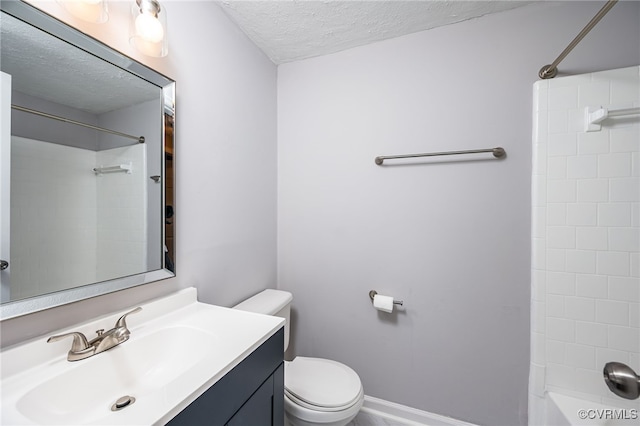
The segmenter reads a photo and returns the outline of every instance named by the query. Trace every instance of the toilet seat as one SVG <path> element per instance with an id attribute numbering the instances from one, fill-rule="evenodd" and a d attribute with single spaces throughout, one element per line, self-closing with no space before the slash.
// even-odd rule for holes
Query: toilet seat
<path id="1" fill-rule="evenodd" d="M 292 362 L 285 362 L 285 394 L 293 403 L 311 410 L 325 412 L 336 412 L 345 410 L 362 400 L 363 396 L 363 390 L 359 376 L 350 367 L 338 362 L 320 358 L 296 357 Z"/>

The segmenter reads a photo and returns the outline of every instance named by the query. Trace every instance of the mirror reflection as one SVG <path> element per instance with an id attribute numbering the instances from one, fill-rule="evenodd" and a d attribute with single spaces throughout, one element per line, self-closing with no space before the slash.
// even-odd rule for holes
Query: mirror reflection
<path id="1" fill-rule="evenodd" d="M 63 303 L 72 300 L 59 295 L 68 290 L 166 269 L 165 278 L 174 271 L 173 252 L 173 85 L 169 80 L 146 68 L 158 80 L 166 80 L 169 86 L 155 84 L 124 67 L 115 65 L 66 41 L 2 11 L 0 26 L 3 116 L 10 108 L 10 135 L 3 129 L 0 174 L 10 177 L 9 198 L 5 195 L 7 184 L 3 183 L 2 200 L 1 258 L 9 263 L 1 275 L 1 300 L 4 304 L 55 293 Z M 127 280 L 134 285 L 150 281 L 146 276 Z M 118 53 L 117 60 L 142 67 Z M 110 290 L 104 284 L 98 295 Z M 112 289 L 122 289 L 123 283 L 117 283 Z M 59 27 L 64 25 L 47 16 Z M 107 49 L 100 44 L 98 51 Z M 167 94 L 171 95 L 168 109 Z"/>

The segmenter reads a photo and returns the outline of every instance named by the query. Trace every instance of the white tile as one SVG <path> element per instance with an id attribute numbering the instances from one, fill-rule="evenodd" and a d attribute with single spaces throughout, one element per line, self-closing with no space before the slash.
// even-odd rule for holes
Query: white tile
<path id="1" fill-rule="evenodd" d="M 560 133 L 566 133 L 568 129 L 568 110 L 553 110 L 548 112 L 548 116 L 547 129 L 549 134 Z"/>
<path id="2" fill-rule="evenodd" d="M 631 153 L 613 153 L 611 154 L 602 154 L 597 156 L 597 175 L 602 178 L 617 177 L 626 177 L 631 176 Z M 587 178 L 591 176 L 583 176 Z"/>
<path id="3" fill-rule="evenodd" d="M 566 253 L 564 249 L 552 249 L 550 248 L 545 250 L 546 256 L 546 269 L 549 271 L 565 271 L 566 265 Z"/>
<path id="4" fill-rule="evenodd" d="M 636 328 L 610 325 L 608 328 L 608 348 L 624 351 L 636 352 L 640 346 L 640 331 Z"/>
<path id="5" fill-rule="evenodd" d="M 532 170 L 533 174 L 547 174 L 547 144 L 534 144 L 532 151 L 533 159 L 532 157 L 533 164 L 533 168 Z"/>
<path id="6" fill-rule="evenodd" d="M 564 305 L 564 296 L 560 295 L 552 294 L 547 294 L 546 299 L 546 304 L 545 306 L 546 314 L 548 317 L 565 318 Z"/>
<path id="7" fill-rule="evenodd" d="M 576 274 L 576 295 L 584 297 L 601 298 L 607 298 L 608 292 L 608 277 L 604 276 L 589 274 Z"/>
<path id="8" fill-rule="evenodd" d="M 578 132 L 582 133 L 585 129 L 585 113 L 584 108 L 579 107 L 577 108 L 568 110 L 568 132 L 573 132 L 577 133 Z"/>
<path id="9" fill-rule="evenodd" d="M 565 349 L 565 363 L 579 368 L 594 369 L 596 365 L 595 363 L 596 359 L 596 348 L 592 346 L 568 343 Z"/>
<path id="10" fill-rule="evenodd" d="M 576 230 L 576 248 L 583 250 L 608 250 L 608 235 L 607 228 L 597 227 L 578 227 Z"/>
<path id="11" fill-rule="evenodd" d="M 593 106 L 600 105 L 605 105 L 609 103 L 610 95 L 610 85 L 608 81 L 596 81 L 591 84 L 580 85 L 578 89 L 579 97 L 579 105 L 589 105 Z"/>
<path id="12" fill-rule="evenodd" d="M 546 336 L 542 333 L 532 332 L 531 337 L 531 362 L 542 364 L 546 363 Z"/>
<path id="13" fill-rule="evenodd" d="M 636 252 L 640 251 L 640 228 L 636 228 L 626 227 L 622 228 L 618 227 L 608 227 L 609 239 L 609 249 L 615 251 L 619 251 Z"/>
<path id="14" fill-rule="evenodd" d="M 627 226 L 631 225 L 631 203 L 598 203 L 598 226 Z"/>
<path id="15" fill-rule="evenodd" d="M 596 365 L 603 367 L 606 363 L 611 362 L 619 362 L 623 363 L 628 364 L 629 360 L 629 356 L 628 352 L 607 348 L 596 348 Z"/>
<path id="16" fill-rule="evenodd" d="M 590 298 L 575 297 L 571 296 L 565 296 L 565 314 L 567 318 L 572 319 L 586 321 L 595 321 L 596 315 L 595 300 Z"/>
<path id="17" fill-rule="evenodd" d="M 568 295 L 575 295 L 575 275 L 570 273 L 548 271 L 546 275 L 546 281 L 547 291 L 549 294 Z"/>
<path id="18" fill-rule="evenodd" d="M 530 307 L 531 305 L 532 331 L 539 333 L 545 333 L 546 329 L 546 307 L 544 302 L 535 301 L 531 301 Z"/>
<path id="19" fill-rule="evenodd" d="M 612 276 L 608 278 L 608 298 L 611 300 L 616 300 L 626 302 L 640 302 L 640 278 L 632 277 L 620 277 Z"/>
<path id="20" fill-rule="evenodd" d="M 640 370 L 640 354 L 637 352 L 630 352 L 629 355 L 629 360 L 628 365 L 636 372 Z"/>
<path id="21" fill-rule="evenodd" d="M 630 327 L 639 328 L 640 328 L 640 303 L 629 303 L 629 321 Z M 639 350 L 640 352 L 640 347 Z"/>
<path id="22" fill-rule="evenodd" d="M 566 342 L 574 342 L 576 333 L 575 321 L 567 319 L 551 318 L 546 318 L 546 334 L 549 339 L 558 340 Z"/>
<path id="23" fill-rule="evenodd" d="M 631 226 L 636 227 L 640 227 L 640 203 L 632 203 L 631 206 Z"/>
<path id="24" fill-rule="evenodd" d="M 547 208 L 538 206 L 534 206 L 532 209 L 532 218 L 531 216 L 532 224 L 532 238 L 545 238 L 546 232 L 546 224 Z"/>
<path id="25" fill-rule="evenodd" d="M 611 152 L 640 152 L 640 131 L 638 126 L 624 128 L 614 129 L 610 130 L 610 148 Z"/>
<path id="26" fill-rule="evenodd" d="M 548 138 L 548 143 L 547 152 L 549 157 L 558 156 L 573 156 L 577 154 L 577 139 L 576 134 L 550 134 Z"/>
<path id="27" fill-rule="evenodd" d="M 578 88 L 575 86 L 567 86 L 563 87 L 550 87 L 548 93 L 549 110 L 563 110 L 575 108 L 578 106 Z"/>
<path id="28" fill-rule="evenodd" d="M 532 254 L 531 252 L 532 260 L 532 268 L 541 270 L 547 268 L 547 264 L 546 257 L 547 255 L 545 245 L 545 240 L 540 238 L 532 238 Z"/>
<path id="29" fill-rule="evenodd" d="M 577 226 L 597 226 L 597 203 L 572 203 L 567 205 L 567 224 Z"/>
<path id="30" fill-rule="evenodd" d="M 640 152 L 633 152 L 632 155 L 632 163 L 631 176 L 636 177 L 640 177 Z"/>
<path id="31" fill-rule="evenodd" d="M 577 202 L 607 202 L 609 199 L 609 183 L 607 179 L 582 179 L 577 182 Z M 567 202 L 571 202 L 574 200 L 570 200 Z"/>
<path id="32" fill-rule="evenodd" d="M 576 202 L 576 180 L 547 180 L 547 200 L 549 203 L 560 202 L 558 203 L 567 202 Z"/>
<path id="33" fill-rule="evenodd" d="M 561 364 L 565 363 L 565 349 L 566 343 L 561 341 L 553 340 L 547 340 L 546 345 L 546 362 Z"/>
<path id="34" fill-rule="evenodd" d="M 575 388 L 581 392 L 584 392 L 593 395 L 597 395 L 602 392 L 604 387 L 606 386 L 602 378 L 602 372 L 589 369 L 585 369 L 577 368 L 575 371 Z"/>
<path id="35" fill-rule="evenodd" d="M 549 179 L 562 179 L 566 178 L 567 174 L 567 157 L 563 156 L 558 157 L 548 157 L 546 162 L 547 166 L 547 175 Z"/>
<path id="36" fill-rule="evenodd" d="M 529 378 L 530 382 L 530 388 L 533 393 L 539 397 L 543 398 L 545 394 L 546 382 L 545 378 L 546 376 L 546 367 L 543 365 L 539 365 L 531 363 L 530 369 L 531 369 Z"/>
<path id="37" fill-rule="evenodd" d="M 638 90 L 638 76 L 631 75 L 622 77 L 617 76 L 611 80 L 611 96 L 610 101 L 613 108 L 621 108 L 626 106 L 630 106 L 633 102 L 638 102 L 639 93 Z M 569 95 L 567 94 L 563 96 L 556 96 L 568 102 Z"/>
<path id="38" fill-rule="evenodd" d="M 575 325 L 576 335 L 576 343 L 601 347 L 608 347 L 608 326 L 604 324 L 577 321 Z"/>
<path id="39" fill-rule="evenodd" d="M 575 242 L 576 238 L 575 233 L 575 227 L 552 226 L 548 226 L 546 238 L 547 242 L 547 247 L 555 249 L 571 248 L 575 248 Z"/>
<path id="40" fill-rule="evenodd" d="M 575 368 L 561 364 L 547 363 L 546 370 L 547 380 L 547 384 L 550 385 L 571 388 L 573 388 L 575 380 Z"/>
<path id="41" fill-rule="evenodd" d="M 578 133 L 578 153 L 582 155 L 591 154 L 602 154 L 609 153 L 610 149 L 609 132 L 606 128 L 598 132 L 586 132 Z"/>
<path id="42" fill-rule="evenodd" d="M 600 323 L 625 326 L 629 325 L 629 311 L 628 304 L 624 302 L 605 300 L 596 300 L 596 321 Z"/>
<path id="43" fill-rule="evenodd" d="M 532 299 L 538 301 L 544 301 L 546 296 L 546 271 L 542 270 L 532 270 Z"/>
<path id="44" fill-rule="evenodd" d="M 629 253 L 622 252 L 600 251 L 597 254 L 597 265 L 596 269 L 598 274 L 605 275 L 629 276 L 630 272 L 630 260 Z"/>
<path id="45" fill-rule="evenodd" d="M 546 176 L 542 175 L 533 175 L 532 178 L 532 206 L 546 206 L 547 202 L 547 180 Z"/>
<path id="46" fill-rule="evenodd" d="M 599 176 L 599 156 L 591 155 L 586 155 L 582 156 L 573 156 L 567 157 L 567 177 L 579 179 L 584 178 L 595 178 Z M 630 175 L 630 162 L 631 160 L 629 155 L 629 173 Z M 629 154 L 619 154 L 622 155 L 627 155 Z"/>
<path id="47" fill-rule="evenodd" d="M 549 203 L 546 207 L 547 221 L 547 225 L 552 226 L 558 226 L 566 224 L 567 214 L 567 203 Z"/>
<path id="48" fill-rule="evenodd" d="M 627 201 L 636 202 L 640 201 L 640 179 L 630 177 L 628 178 L 614 178 L 610 179 L 610 200 L 615 202 L 619 201 L 623 202 Z"/>
<path id="49" fill-rule="evenodd" d="M 630 253 L 630 275 L 633 277 L 640 277 L 640 253 Z"/>
<path id="50" fill-rule="evenodd" d="M 566 250 L 566 272 L 589 273 L 596 273 L 596 252 L 584 250 Z"/>

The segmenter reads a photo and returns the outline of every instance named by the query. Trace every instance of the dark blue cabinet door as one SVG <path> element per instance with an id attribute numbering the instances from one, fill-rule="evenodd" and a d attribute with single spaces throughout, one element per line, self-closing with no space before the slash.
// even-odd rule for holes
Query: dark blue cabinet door
<path id="1" fill-rule="evenodd" d="M 282 328 L 277 333 L 259 347 L 244 360 L 171 420 L 167 425 L 176 426 L 222 426 L 228 424 L 232 426 L 258 426 L 262 425 L 279 426 L 284 425 L 284 374 L 283 357 L 284 335 Z"/>

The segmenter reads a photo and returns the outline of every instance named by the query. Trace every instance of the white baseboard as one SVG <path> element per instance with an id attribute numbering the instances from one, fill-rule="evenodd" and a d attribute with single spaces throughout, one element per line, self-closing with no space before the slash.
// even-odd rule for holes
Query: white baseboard
<path id="1" fill-rule="evenodd" d="M 448 417 L 420 410 L 377 398 L 365 395 L 363 407 L 361 409 L 362 412 L 371 414 L 382 417 L 389 420 L 412 426 L 476 426 L 476 425 Z"/>

